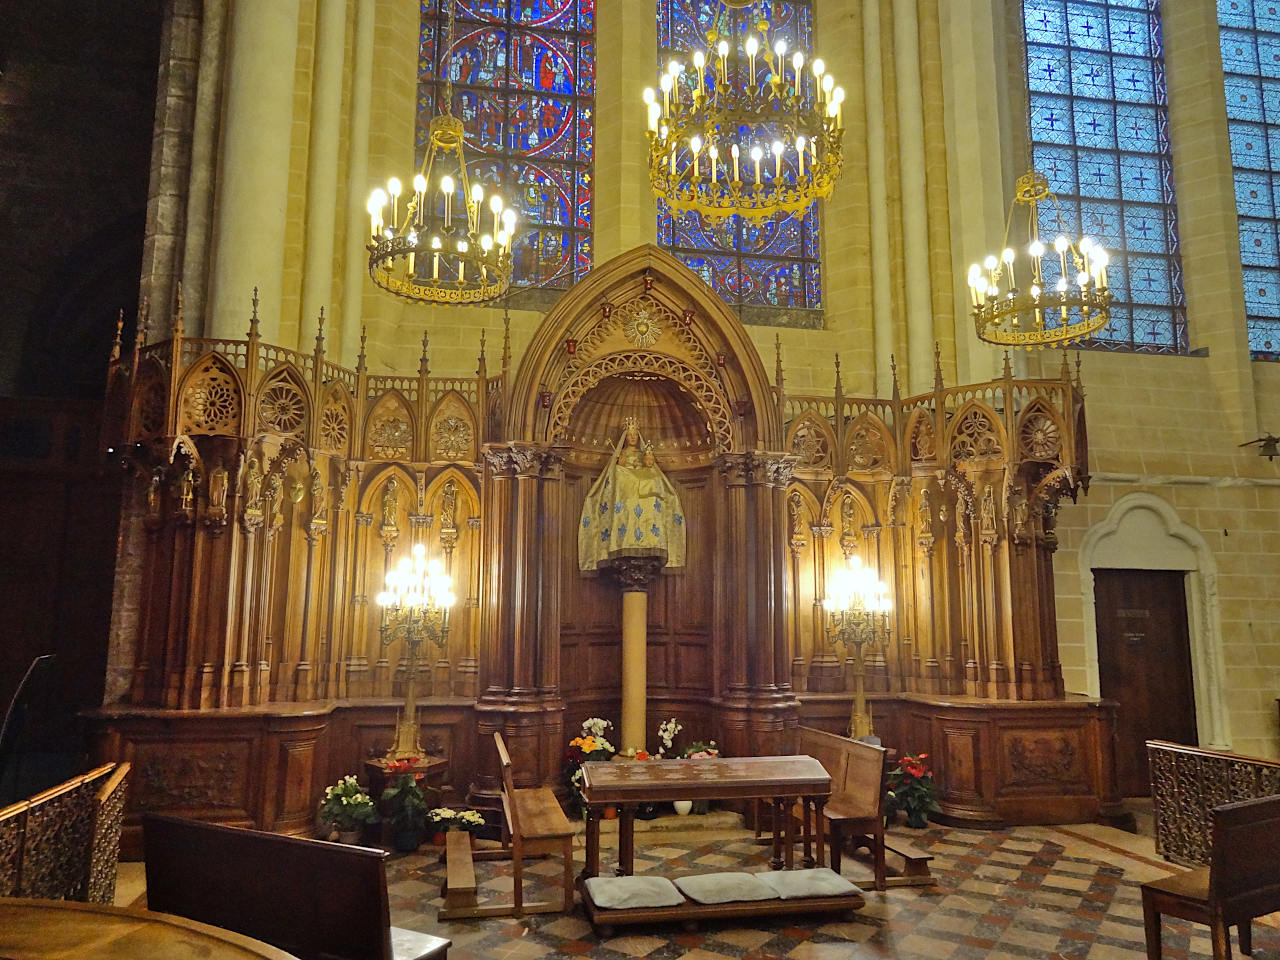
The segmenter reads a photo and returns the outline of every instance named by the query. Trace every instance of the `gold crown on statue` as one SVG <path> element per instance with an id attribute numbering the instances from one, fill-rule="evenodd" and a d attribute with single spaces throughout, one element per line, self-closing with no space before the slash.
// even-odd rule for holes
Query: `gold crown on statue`
<path id="1" fill-rule="evenodd" d="M 634 416 L 628 416 L 624 418 L 623 423 L 624 429 L 634 428 L 638 429 L 638 419 Z"/>

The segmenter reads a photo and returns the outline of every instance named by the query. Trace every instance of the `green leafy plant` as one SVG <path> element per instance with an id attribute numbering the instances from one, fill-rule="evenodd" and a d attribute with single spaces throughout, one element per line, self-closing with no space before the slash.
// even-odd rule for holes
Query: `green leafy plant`
<path id="1" fill-rule="evenodd" d="M 925 828 L 928 823 L 928 814 L 941 810 L 938 802 L 938 789 L 926 760 L 928 755 L 923 753 L 915 756 L 908 754 L 903 756 L 898 765 L 888 774 L 888 788 L 885 800 L 885 816 L 892 816 L 898 809 L 907 813 L 907 825 L 914 828 Z"/>
<path id="2" fill-rule="evenodd" d="M 350 775 L 341 779 L 337 784 L 327 787 L 319 809 L 319 819 L 332 824 L 340 831 L 356 830 L 377 819 L 377 810 L 373 800 L 358 783 L 355 777 Z"/>
<path id="3" fill-rule="evenodd" d="M 437 792 L 431 788 L 422 786 L 423 775 L 406 773 L 396 778 L 393 783 L 383 791 L 381 798 L 384 813 L 392 822 L 397 830 L 416 829 L 422 831 L 426 830 L 429 810 Z"/>

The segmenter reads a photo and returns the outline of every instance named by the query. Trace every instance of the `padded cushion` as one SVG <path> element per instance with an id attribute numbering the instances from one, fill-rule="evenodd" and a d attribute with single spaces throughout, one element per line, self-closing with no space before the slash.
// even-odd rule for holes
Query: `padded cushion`
<path id="1" fill-rule="evenodd" d="M 811 869 L 772 871 L 756 874 L 760 881 L 774 891 L 776 895 L 783 900 L 822 896 L 838 896 L 862 893 L 860 889 L 852 883 L 829 868 L 815 868 Z"/>
<path id="2" fill-rule="evenodd" d="M 704 904 L 718 904 L 739 901 L 755 901 L 777 899 L 778 895 L 772 888 L 763 883 L 753 874 L 737 872 L 723 872 L 677 878 L 675 882 L 680 891 L 692 900 Z"/>
<path id="3" fill-rule="evenodd" d="M 593 877 L 586 880 L 585 885 L 587 892 L 596 906 L 603 909 L 652 908 L 678 905 L 686 901 L 669 879 L 653 876 L 624 876 L 620 877 Z"/>

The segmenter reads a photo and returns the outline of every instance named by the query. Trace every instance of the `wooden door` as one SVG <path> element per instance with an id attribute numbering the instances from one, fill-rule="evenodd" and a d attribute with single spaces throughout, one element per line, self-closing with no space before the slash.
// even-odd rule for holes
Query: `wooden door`
<path id="1" fill-rule="evenodd" d="M 1124 796 L 1150 796 L 1150 786 L 1145 740 L 1160 739 L 1198 746 L 1183 571 L 1111 570 L 1096 569 L 1094 577 L 1101 696 L 1119 702 L 1117 758 L 1120 788 Z"/>

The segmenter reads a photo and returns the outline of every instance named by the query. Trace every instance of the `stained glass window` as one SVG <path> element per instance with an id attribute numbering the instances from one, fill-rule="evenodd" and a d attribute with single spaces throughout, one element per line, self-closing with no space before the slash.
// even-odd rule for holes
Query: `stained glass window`
<path id="1" fill-rule="evenodd" d="M 1280 3 L 1275 0 L 1219 0 L 1218 8 L 1227 111 L 1233 163 L 1250 349 L 1253 355 L 1280 359 Z"/>
<path id="2" fill-rule="evenodd" d="M 446 51 L 448 0 L 422 0 L 418 94 L 418 158 L 424 155 L 428 128 L 443 86 L 441 59 L 453 82 L 452 114 L 464 122 L 471 175 L 499 192 L 521 215 L 513 250 L 515 284 L 567 289 L 591 268 L 595 73 L 595 0 L 457 0 L 453 45 Z"/>
<path id="3" fill-rule="evenodd" d="M 818 213 L 816 202 L 806 213 L 753 222 L 736 217 L 713 222 L 696 213 L 673 215 L 669 208 L 659 200 L 658 240 L 733 306 L 819 309 L 822 304 Z M 658 62 L 661 69 L 672 59 L 687 60 L 692 50 L 706 48 L 706 39 L 721 5 L 700 0 L 658 0 Z M 787 39 L 790 48 L 812 50 L 811 4 L 806 0 L 758 0 L 752 7 L 731 13 L 733 35 L 742 37 L 747 23 L 761 16 L 770 22 L 769 36 Z"/>
<path id="4" fill-rule="evenodd" d="M 1034 166 L 1047 177 L 1059 200 L 1065 233 L 1097 239 L 1113 257 L 1107 274 L 1113 298 L 1110 324 L 1093 336 L 1093 344 L 1102 348 L 1163 353 L 1187 352 L 1185 305 L 1180 262 L 1158 0 L 1022 0 Z M 1056 211 L 1048 204 L 1041 208 L 1041 232 L 1051 237 L 1060 232 Z"/>

